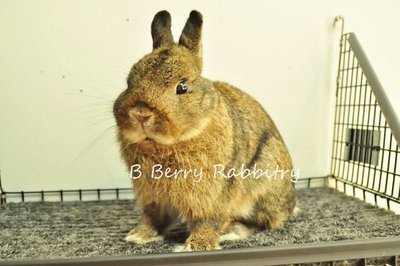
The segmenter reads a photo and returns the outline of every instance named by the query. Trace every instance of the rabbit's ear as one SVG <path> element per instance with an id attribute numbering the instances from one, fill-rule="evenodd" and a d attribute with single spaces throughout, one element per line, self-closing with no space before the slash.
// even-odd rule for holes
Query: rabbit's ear
<path id="1" fill-rule="evenodd" d="M 190 14 L 189 18 L 188 18 L 179 40 L 179 44 L 187 48 L 197 57 L 199 62 L 200 67 L 202 63 L 202 45 L 201 41 L 202 29 L 203 20 L 202 15 L 200 12 L 193 10 Z"/>
<path id="2" fill-rule="evenodd" d="M 173 38 L 171 30 L 171 17 L 168 11 L 163 10 L 157 13 L 154 18 L 151 25 L 151 31 L 153 42 L 153 49 L 155 49 L 162 46 L 169 46 L 173 44 Z"/>

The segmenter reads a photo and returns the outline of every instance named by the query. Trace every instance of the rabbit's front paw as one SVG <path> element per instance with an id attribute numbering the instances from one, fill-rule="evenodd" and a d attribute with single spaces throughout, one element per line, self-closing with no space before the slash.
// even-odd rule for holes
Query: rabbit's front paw
<path id="1" fill-rule="evenodd" d="M 177 246 L 174 250 L 174 252 L 199 251 L 212 250 L 217 250 L 221 249 L 221 248 L 218 242 L 210 239 L 200 238 L 189 237 L 184 244 L 185 245 Z"/>
<path id="2" fill-rule="evenodd" d="M 163 237 L 160 235 L 158 235 L 156 231 L 150 228 L 137 227 L 137 228 L 132 229 L 128 234 L 125 239 L 128 242 L 132 242 L 138 244 L 145 244 L 151 242 L 162 241 Z"/>

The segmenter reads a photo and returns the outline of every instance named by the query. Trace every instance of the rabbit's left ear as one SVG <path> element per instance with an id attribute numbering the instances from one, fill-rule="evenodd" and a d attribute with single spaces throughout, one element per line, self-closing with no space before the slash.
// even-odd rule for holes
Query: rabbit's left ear
<path id="1" fill-rule="evenodd" d="M 202 45 L 201 41 L 202 29 L 203 20 L 202 15 L 200 12 L 193 10 L 190 14 L 189 18 L 188 18 L 181 35 L 179 40 L 179 44 L 185 47 L 194 55 L 195 55 L 198 60 L 199 67 L 201 68 L 202 64 Z"/>

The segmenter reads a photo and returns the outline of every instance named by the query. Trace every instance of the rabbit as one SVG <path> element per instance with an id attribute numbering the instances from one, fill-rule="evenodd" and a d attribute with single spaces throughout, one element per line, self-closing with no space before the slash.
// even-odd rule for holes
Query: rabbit
<path id="1" fill-rule="evenodd" d="M 127 79 L 127 88 L 115 100 L 113 110 L 117 126 L 117 135 L 121 156 L 131 173 L 138 173 L 132 178 L 133 190 L 141 215 L 138 224 L 128 234 L 125 240 L 139 244 L 163 240 L 166 231 L 179 220 L 185 221 L 190 234 L 184 244 L 178 247 L 177 251 L 195 251 L 221 249 L 221 241 L 245 238 L 262 230 L 282 227 L 294 215 L 295 199 L 294 184 L 289 174 L 293 167 L 288 150 L 274 123 L 264 109 L 255 99 L 239 89 L 224 82 L 212 81 L 202 77 L 202 33 L 203 17 L 200 12 L 192 10 L 187 20 L 178 42 L 174 42 L 171 30 L 171 15 L 166 11 L 157 12 L 150 26 L 154 49 L 133 65 Z M 273 178 L 244 178 L 237 174 L 243 167 L 249 171 L 254 168 L 268 170 L 283 169 L 281 176 Z M 162 177 L 160 168 L 181 173 L 176 177 L 167 176 L 167 170 Z M 202 175 L 195 178 L 195 169 Z"/>

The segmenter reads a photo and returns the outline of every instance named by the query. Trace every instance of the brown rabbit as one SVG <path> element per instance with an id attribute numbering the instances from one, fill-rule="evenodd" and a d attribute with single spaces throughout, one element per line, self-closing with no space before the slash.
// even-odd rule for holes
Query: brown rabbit
<path id="1" fill-rule="evenodd" d="M 201 41 L 203 20 L 200 12 L 192 11 L 186 23 L 178 43 L 174 43 L 171 31 L 171 17 L 167 11 L 161 11 L 155 15 L 151 27 L 153 42 L 153 51 L 134 64 L 127 79 L 127 89 L 115 100 L 114 109 L 122 157 L 132 174 L 134 192 L 138 205 L 143 212 L 138 225 L 129 233 L 125 240 L 141 244 L 161 239 L 164 232 L 178 217 L 186 220 L 190 234 L 181 250 L 190 251 L 220 249 L 219 242 L 228 239 L 245 237 L 257 230 L 279 228 L 292 216 L 295 204 L 294 187 L 291 177 L 292 165 L 288 151 L 274 123 L 258 102 L 252 97 L 227 83 L 211 81 L 201 76 L 202 68 L 202 48 Z M 248 172 L 255 169 L 271 172 L 282 168 L 281 175 L 258 177 L 254 175 L 246 178 L 237 174 L 244 169 Z"/>

